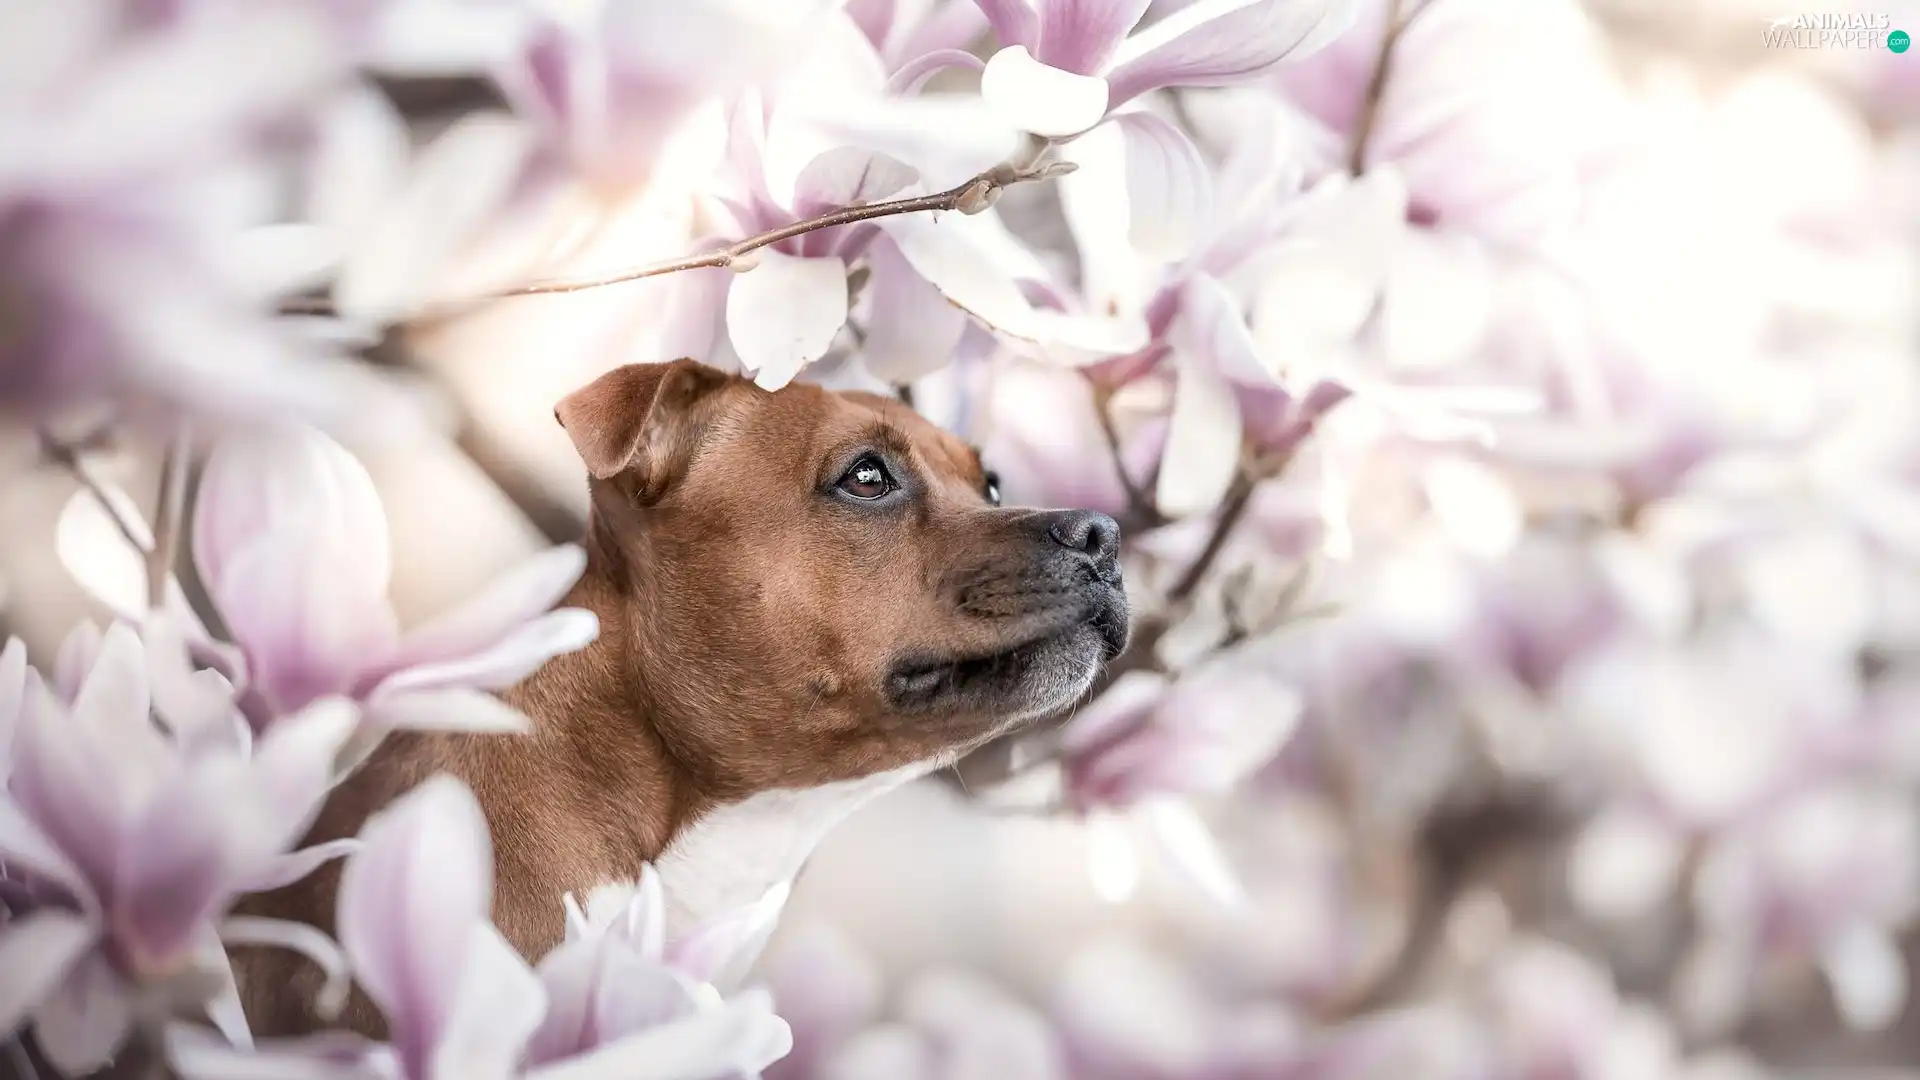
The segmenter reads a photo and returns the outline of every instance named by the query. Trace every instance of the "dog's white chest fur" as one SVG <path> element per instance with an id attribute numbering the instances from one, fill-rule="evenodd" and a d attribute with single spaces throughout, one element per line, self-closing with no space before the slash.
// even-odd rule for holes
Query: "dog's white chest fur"
<path id="1" fill-rule="evenodd" d="M 706 919 L 755 902 L 776 885 L 793 879 L 816 846 L 833 827 L 869 801 L 933 770 L 935 763 L 925 762 L 866 777 L 804 789 L 764 791 L 738 803 L 715 808 L 679 834 L 655 864 L 665 893 L 668 936 L 674 936 Z"/>

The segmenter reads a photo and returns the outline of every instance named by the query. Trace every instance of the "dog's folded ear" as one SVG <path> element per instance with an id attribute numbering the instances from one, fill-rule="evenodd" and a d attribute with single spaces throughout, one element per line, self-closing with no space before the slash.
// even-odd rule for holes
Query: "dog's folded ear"
<path id="1" fill-rule="evenodd" d="M 703 426 L 704 404 L 737 378 L 685 357 L 668 363 L 630 364 L 613 369 L 562 400 L 553 411 L 594 479 L 606 480 L 628 472 L 637 473 L 637 491 L 656 496 L 688 462 Z"/>

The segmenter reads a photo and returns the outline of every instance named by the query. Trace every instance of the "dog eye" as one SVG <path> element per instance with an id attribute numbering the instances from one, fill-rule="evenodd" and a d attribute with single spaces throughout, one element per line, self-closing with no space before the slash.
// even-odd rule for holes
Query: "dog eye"
<path id="1" fill-rule="evenodd" d="M 842 477 L 837 485 L 838 489 L 849 496 L 864 500 L 876 500 L 895 490 L 896 485 L 884 466 L 876 458 L 863 458 L 852 466 Z"/>
<path id="2" fill-rule="evenodd" d="M 990 504 L 997 507 L 1001 504 L 1001 480 L 997 473 L 990 471 L 985 474 L 984 485 L 984 494 Z"/>

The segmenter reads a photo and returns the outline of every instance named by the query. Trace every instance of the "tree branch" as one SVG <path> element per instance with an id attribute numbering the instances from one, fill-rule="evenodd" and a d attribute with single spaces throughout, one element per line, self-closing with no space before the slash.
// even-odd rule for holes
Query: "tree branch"
<path id="1" fill-rule="evenodd" d="M 1353 132 L 1349 160 L 1349 171 L 1356 177 L 1364 174 L 1368 148 L 1386 86 L 1393 55 L 1398 41 L 1411 17 L 1403 21 L 1401 15 L 1404 0 L 1389 0 L 1379 52 Z"/>
<path id="2" fill-rule="evenodd" d="M 101 507 L 122 537 L 137 551 L 150 554 L 155 544 L 146 522 L 140 519 L 137 507 L 123 488 L 101 474 L 86 457 L 81 447 L 42 429 L 39 434 L 41 452 L 46 459 L 68 472 Z"/>
<path id="3" fill-rule="evenodd" d="M 1022 183 L 1050 180 L 1074 171 L 1075 162 L 1045 160 L 1042 155 L 1025 152 L 956 186 L 937 193 L 839 208 L 744 238 L 715 251 L 687 255 L 594 278 L 544 280 L 434 306 L 414 319 L 438 319 L 490 302 L 524 296 L 563 294 L 627 283 L 695 269 L 727 269 L 745 273 L 754 267 L 753 253 L 777 243 L 823 229 L 915 213 L 951 211 L 972 215 L 990 208 L 1006 188 Z M 281 305 L 281 314 L 335 314 L 332 303 L 324 298 L 298 298 Z"/>
<path id="4" fill-rule="evenodd" d="M 190 470 L 191 444 L 189 428 L 183 421 L 175 434 L 162 463 L 158 498 L 154 520 L 154 541 L 147 553 L 147 600 L 150 609 L 159 609 L 166 599 L 166 585 L 178 560 L 179 546 L 184 522 L 187 481 Z"/>

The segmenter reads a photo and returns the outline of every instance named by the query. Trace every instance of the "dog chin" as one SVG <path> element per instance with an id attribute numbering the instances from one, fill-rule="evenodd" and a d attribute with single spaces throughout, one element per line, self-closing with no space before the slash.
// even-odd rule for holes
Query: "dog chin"
<path id="1" fill-rule="evenodd" d="M 896 663 L 887 680 L 887 693 L 891 706 L 902 713 L 939 713 L 989 718 L 1002 725 L 1036 719 L 1069 707 L 1090 689 L 1105 664 L 1123 651 L 1128 641 L 1128 617 L 1124 596 L 1103 597 L 1067 625 L 1021 639 L 999 651 L 985 655 L 908 658 Z"/>

